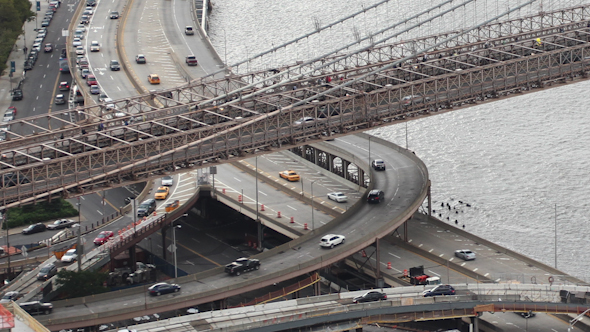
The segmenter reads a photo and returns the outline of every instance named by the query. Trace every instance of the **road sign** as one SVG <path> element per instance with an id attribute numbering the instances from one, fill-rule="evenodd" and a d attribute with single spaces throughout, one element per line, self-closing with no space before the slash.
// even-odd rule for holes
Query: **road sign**
<path id="1" fill-rule="evenodd" d="M 24 246 L 22 246 L 21 249 L 21 253 L 23 257 L 27 257 L 28 255 L 27 248 Z"/>
<path id="2" fill-rule="evenodd" d="M 172 244 L 168 246 L 167 249 L 170 253 L 174 253 L 174 252 L 176 248 L 174 245 L 175 244 Z"/>
<path id="3" fill-rule="evenodd" d="M 11 61 L 10 66 L 11 66 L 10 71 L 12 73 L 14 73 L 16 71 L 15 66 L 15 61 Z"/>
<path id="4" fill-rule="evenodd" d="M 40 1 L 36 1 L 36 11 L 39 11 L 37 12 L 41 11 Z"/>

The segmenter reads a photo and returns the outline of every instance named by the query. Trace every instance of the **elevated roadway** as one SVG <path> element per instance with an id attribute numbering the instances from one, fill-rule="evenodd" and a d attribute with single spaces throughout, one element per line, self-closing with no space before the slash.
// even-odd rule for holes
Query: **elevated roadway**
<path id="1" fill-rule="evenodd" d="M 173 170 L 178 167 L 187 169 L 240 159 L 251 153 L 263 153 L 273 149 L 282 149 L 324 139 L 324 135 L 342 135 L 447 110 L 466 104 L 487 101 L 519 91 L 526 91 L 584 77 L 588 66 L 587 31 L 588 6 L 579 6 L 502 23 L 512 34 L 500 34 L 494 30 L 500 23 L 490 24 L 456 34 L 442 34 L 437 38 L 424 38 L 419 41 L 429 45 L 418 52 L 427 54 L 427 61 L 410 63 L 415 54 L 409 56 L 400 43 L 373 50 L 379 52 L 390 50 L 386 60 L 375 64 L 368 62 L 353 68 L 346 65 L 351 58 L 360 61 L 357 55 L 334 60 L 333 71 L 320 77 L 307 73 L 293 81 L 290 75 L 300 67 L 280 70 L 277 77 L 253 74 L 240 77 L 261 77 L 257 84 L 277 80 L 277 84 L 257 90 L 252 87 L 238 91 L 239 80 L 215 80 L 211 83 L 195 82 L 187 87 L 155 92 L 135 98 L 120 100 L 115 104 L 127 117 L 109 119 L 101 118 L 105 110 L 104 105 L 81 109 L 90 118 L 86 123 L 73 125 L 67 124 L 54 131 L 40 131 L 37 135 L 14 139 L 0 143 L 3 155 L 1 174 L 13 173 L 32 182 L 5 188 L 0 199 L 8 206 L 58 193 L 66 188 L 71 196 L 99 190 L 104 186 L 116 186 L 148 179 L 161 172 Z M 293 121 L 306 116 L 317 119 L 311 126 L 296 126 Z M 429 97 L 406 104 L 402 97 L 417 94 Z M 21 119 L 22 126 L 30 126 L 33 119 Z M 536 44 L 536 38 L 543 38 L 542 47 Z M 164 108 L 152 106 L 156 99 Z M 127 119 L 134 124 L 121 126 Z"/>

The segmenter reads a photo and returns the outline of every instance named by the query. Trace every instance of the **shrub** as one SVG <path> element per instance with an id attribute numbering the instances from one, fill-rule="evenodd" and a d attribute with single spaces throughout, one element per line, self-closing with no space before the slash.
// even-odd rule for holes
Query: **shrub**
<path id="1" fill-rule="evenodd" d="M 58 199 L 55 199 L 50 202 L 39 202 L 35 204 L 12 208 L 8 209 L 5 224 L 4 222 L 3 229 L 17 227 L 51 220 L 55 219 L 72 217 L 78 215 L 78 211 L 68 202 L 62 198 Z"/>

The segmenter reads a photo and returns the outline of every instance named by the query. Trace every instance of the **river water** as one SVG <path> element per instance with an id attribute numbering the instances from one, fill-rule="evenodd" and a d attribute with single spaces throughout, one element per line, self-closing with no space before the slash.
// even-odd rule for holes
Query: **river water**
<path id="1" fill-rule="evenodd" d="M 588 95 L 590 82 L 586 81 L 526 94 L 417 120 L 373 130 L 372 134 L 411 148 L 429 167 L 435 212 L 452 225 L 465 226 L 465 230 L 553 266 L 557 255 L 557 269 L 589 281 L 590 255 L 590 228 L 587 199 L 590 195 L 590 101 Z M 377 2 L 364 0 L 335 1 L 331 0 L 270 1 L 262 0 L 216 0 L 210 20 L 210 37 L 217 52 L 231 64 L 249 57 L 314 30 L 314 26 L 330 23 Z M 270 67 L 315 57 L 368 33 L 376 31 L 393 20 L 401 20 L 440 1 L 414 1 L 392 1 L 349 22 L 299 42 L 294 46 L 277 52 L 258 63 L 252 63 L 248 70 Z M 504 1 L 483 0 L 459 10 L 455 14 L 411 32 L 405 37 L 441 32 L 440 25 L 451 28 L 472 25 L 508 9 Z M 542 1 L 545 11 L 558 6 L 575 5 L 585 1 Z M 513 14 L 525 15 L 540 10 L 541 3 Z M 448 204 L 455 208 L 451 212 L 439 206 Z"/>

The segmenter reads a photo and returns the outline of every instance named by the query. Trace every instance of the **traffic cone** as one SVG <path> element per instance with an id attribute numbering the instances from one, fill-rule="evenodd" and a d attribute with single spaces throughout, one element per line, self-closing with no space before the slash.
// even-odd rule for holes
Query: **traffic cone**
<path id="1" fill-rule="evenodd" d="M 388 262 L 387 265 L 387 269 L 392 269 L 392 267 L 391 262 Z"/>
<path id="2" fill-rule="evenodd" d="M 157 214 L 156 210 L 155 212 L 154 210 L 153 216 L 156 216 Z"/>
<path id="3" fill-rule="evenodd" d="M 304 230 L 308 230 L 308 227 L 307 223 L 304 223 Z"/>
<path id="4" fill-rule="evenodd" d="M 365 250 L 363 250 L 365 249 L 361 250 L 362 257 L 367 257 Z"/>
<path id="5" fill-rule="evenodd" d="M 264 204 L 261 204 L 261 211 L 265 211 L 265 208 Z"/>
<path id="6" fill-rule="evenodd" d="M 290 219 L 290 223 L 294 223 L 294 217 L 291 217 Z"/>
<path id="7" fill-rule="evenodd" d="M 281 213 L 279 210 L 277 213 L 277 218 L 281 218 Z"/>
<path id="8" fill-rule="evenodd" d="M 226 190 L 224 187 L 222 190 L 223 195 L 224 194 L 226 194 Z"/>

